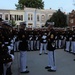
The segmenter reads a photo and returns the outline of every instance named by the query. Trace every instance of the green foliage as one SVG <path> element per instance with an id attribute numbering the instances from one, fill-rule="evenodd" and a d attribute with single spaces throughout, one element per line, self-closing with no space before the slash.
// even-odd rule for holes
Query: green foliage
<path id="1" fill-rule="evenodd" d="M 47 23 L 48 22 L 54 22 L 54 26 L 57 27 L 66 27 L 67 25 L 67 15 L 66 15 L 62 12 L 61 11 L 59 8 L 58 11 L 52 15 L 52 16 L 48 21 L 47 19 L 46 26 L 48 26 Z"/>
<path id="2" fill-rule="evenodd" d="M 34 8 L 43 9 L 44 7 L 44 2 L 41 0 L 19 0 L 17 5 L 16 3 L 15 5 L 17 10 L 18 9 L 24 9 L 24 6 Z"/>
<path id="3" fill-rule="evenodd" d="M 14 20 L 10 20 L 9 22 L 12 26 L 13 27 L 17 25 Z"/>

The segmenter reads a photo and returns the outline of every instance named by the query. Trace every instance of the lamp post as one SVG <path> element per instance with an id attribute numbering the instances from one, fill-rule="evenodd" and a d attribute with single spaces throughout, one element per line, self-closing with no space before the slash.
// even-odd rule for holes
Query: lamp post
<path id="1" fill-rule="evenodd" d="M 14 15 L 12 15 L 12 26 L 13 28 L 14 16 Z"/>
<path id="2" fill-rule="evenodd" d="M 36 13 L 37 9 L 35 7 L 35 28 L 36 26 L 36 19 L 37 21 L 36 17 Z"/>

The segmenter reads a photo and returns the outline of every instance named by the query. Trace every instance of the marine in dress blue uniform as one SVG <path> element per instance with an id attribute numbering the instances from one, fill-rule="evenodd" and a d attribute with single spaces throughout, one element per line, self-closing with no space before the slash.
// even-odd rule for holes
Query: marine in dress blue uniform
<path id="1" fill-rule="evenodd" d="M 39 55 L 41 55 L 43 50 L 44 50 L 44 53 L 47 54 L 47 33 L 43 31 L 42 33 L 43 33 L 40 40 L 40 51 Z"/>
<path id="2" fill-rule="evenodd" d="M 49 72 L 55 72 L 56 71 L 55 58 L 54 49 L 55 51 L 55 32 L 53 28 L 54 27 L 49 26 L 48 29 L 49 29 L 49 33 L 47 38 L 48 42 L 47 46 L 48 54 L 48 64 L 45 68 L 46 70 L 47 68 Z"/>
<path id="3" fill-rule="evenodd" d="M 72 30 L 71 32 L 70 28 L 67 28 L 65 35 L 66 39 L 66 44 L 65 48 L 66 46 L 65 51 L 70 52 L 71 48 L 71 44 L 72 36 Z"/>
<path id="4" fill-rule="evenodd" d="M 18 34 L 19 41 L 20 41 L 19 45 L 20 55 L 20 72 L 23 73 L 29 73 L 29 72 L 26 67 L 27 65 L 27 53 L 28 47 L 27 34 L 25 32 L 24 27 L 21 26 L 21 28 Z"/>
<path id="5" fill-rule="evenodd" d="M 72 40 L 71 47 L 71 51 L 74 55 L 75 53 L 75 27 L 73 27 L 72 36 Z"/>

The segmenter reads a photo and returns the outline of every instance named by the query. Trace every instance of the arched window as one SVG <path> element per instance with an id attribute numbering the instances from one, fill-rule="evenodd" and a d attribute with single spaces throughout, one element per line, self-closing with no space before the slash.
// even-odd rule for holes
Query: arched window
<path id="1" fill-rule="evenodd" d="M 28 16 L 28 20 L 33 20 L 33 14 L 29 13 Z"/>
<path id="2" fill-rule="evenodd" d="M 37 21 L 40 21 L 39 15 L 37 15 Z"/>
<path id="3" fill-rule="evenodd" d="M 41 17 L 41 21 L 44 22 L 45 22 L 45 15 L 42 15 Z"/>

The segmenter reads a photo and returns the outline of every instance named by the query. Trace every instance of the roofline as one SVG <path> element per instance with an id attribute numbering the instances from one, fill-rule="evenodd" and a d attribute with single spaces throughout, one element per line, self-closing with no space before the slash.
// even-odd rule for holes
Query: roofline
<path id="1" fill-rule="evenodd" d="M 0 10 L 5 11 L 23 11 L 25 10 L 21 10 L 11 9 L 0 9 Z"/>
<path id="2" fill-rule="evenodd" d="M 0 9 L 0 10 L 5 11 L 25 11 L 25 9 L 37 10 L 36 9 L 38 10 L 45 11 L 51 11 L 49 10 L 53 11 L 57 11 L 58 10 L 50 9 L 43 9 L 33 8 L 25 7 L 24 10 L 20 10 L 12 9 Z"/>
<path id="3" fill-rule="evenodd" d="M 44 9 L 32 8 L 25 7 L 25 9 L 31 9 L 36 10 L 34 9 L 41 10 L 45 10 L 49 11 L 49 10 L 53 11 L 57 11 L 58 10 L 50 9 Z"/>

